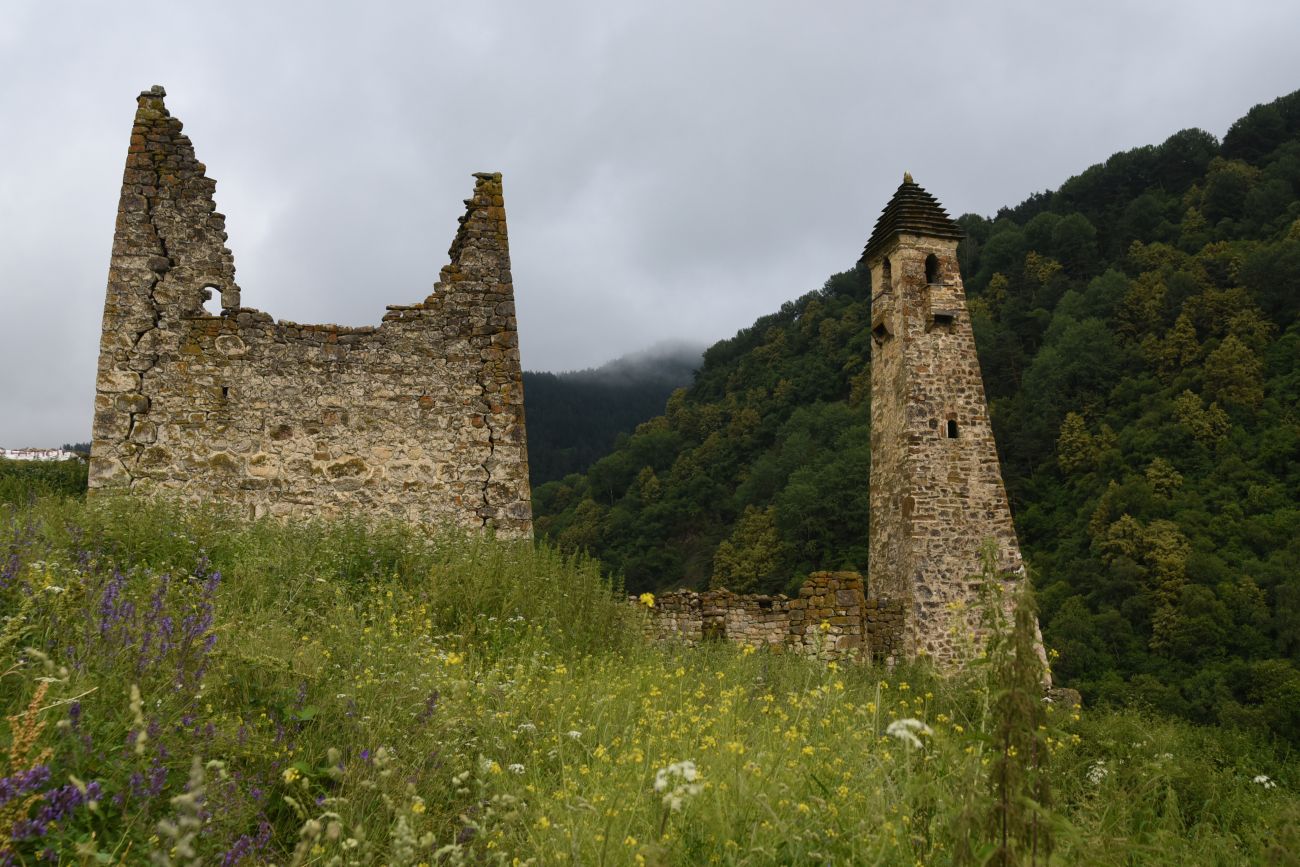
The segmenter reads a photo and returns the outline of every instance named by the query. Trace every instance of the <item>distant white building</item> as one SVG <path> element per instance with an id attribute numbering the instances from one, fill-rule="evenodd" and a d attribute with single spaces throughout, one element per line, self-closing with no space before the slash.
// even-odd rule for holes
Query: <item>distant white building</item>
<path id="1" fill-rule="evenodd" d="M 56 461 L 72 459 L 80 457 L 74 452 L 60 449 L 40 449 L 36 448 L 16 449 L 5 449 L 0 449 L 0 458 L 12 460 L 45 461 Z"/>

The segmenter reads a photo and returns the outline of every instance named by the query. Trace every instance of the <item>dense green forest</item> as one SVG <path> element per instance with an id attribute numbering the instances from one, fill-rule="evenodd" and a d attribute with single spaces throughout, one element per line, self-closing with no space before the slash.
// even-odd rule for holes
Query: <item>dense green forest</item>
<path id="1" fill-rule="evenodd" d="M 1199 721 L 1242 724 L 1300 740 L 1300 271 L 1300 92 L 1252 109 L 1219 140 L 1203 130 L 1183 130 L 1161 144 L 1123 152 L 991 219 L 968 214 L 959 220 L 968 235 L 959 250 L 994 425 L 1020 537 L 1039 586 L 1045 641 L 1060 652 L 1057 680 L 1081 689 L 1088 700 L 1139 700 Z M 541 486 L 533 495 L 538 529 L 566 547 L 588 549 L 627 580 L 629 591 L 715 584 L 746 591 L 790 589 L 814 568 L 866 568 L 869 453 L 869 297 L 865 274 L 854 268 L 708 349 L 695 382 L 586 473 Z"/>
<path id="2" fill-rule="evenodd" d="M 662 412 L 665 401 L 674 390 L 690 383 L 695 369 L 699 367 L 702 347 L 687 343 L 667 342 L 624 356 L 596 368 L 557 373 L 525 371 L 523 375 L 526 400 L 530 477 L 533 487 L 584 470 L 614 448 L 618 435 L 630 433 L 638 424 Z"/>

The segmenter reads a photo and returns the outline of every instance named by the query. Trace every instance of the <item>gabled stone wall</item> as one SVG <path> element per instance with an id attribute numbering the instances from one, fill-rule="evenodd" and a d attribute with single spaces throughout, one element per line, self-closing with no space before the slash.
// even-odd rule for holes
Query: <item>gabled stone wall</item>
<path id="1" fill-rule="evenodd" d="M 761 646 L 829 659 L 857 657 L 890 658 L 900 651 L 903 614 L 901 606 L 866 597 L 861 576 L 851 572 L 821 572 L 810 575 L 794 599 L 781 595 L 735 594 L 723 589 L 703 592 L 679 591 L 659 596 L 648 612 L 648 631 L 651 639 L 696 645 L 708 640 L 725 640 L 752 646 Z"/>
<path id="2" fill-rule="evenodd" d="M 480 172 L 434 292 L 418 303 L 391 307 L 379 326 L 299 325 L 242 305 L 222 215 L 215 211 L 214 184 L 157 87 L 140 95 L 125 169 L 106 296 L 96 396 L 90 480 L 91 490 L 167 491 L 186 501 L 236 503 L 253 516 L 356 513 L 431 525 L 492 529 L 505 536 L 532 536 L 521 372 L 501 176 Z M 219 312 L 205 310 L 205 300 L 219 298 Z"/>

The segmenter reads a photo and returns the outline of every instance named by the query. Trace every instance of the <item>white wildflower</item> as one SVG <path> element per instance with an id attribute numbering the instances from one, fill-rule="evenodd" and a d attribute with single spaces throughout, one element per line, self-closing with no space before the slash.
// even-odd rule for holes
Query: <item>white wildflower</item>
<path id="1" fill-rule="evenodd" d="M 1271 789 L 1276 787 L 1276 782 L 1266 775 L 1260 774 L 1253 777 L 1253 782 L 1262 786 L 1266 789 Z"/>
<path id="2" fill-rule="evenodd" d="M 1099 760 L 1093 763 L 1090 767 L 1087 773 L 1087 779 L 1094 785 L 1099 785 L 1109 773 L 1104 761 Z"/>
<path id="3" fill-rule="evenodd" d="M 567 732 L 567 737 L 575 740 L 580 738 L 582 734 L 580 731 L 575 730 L 571 730 Z"/>
<path id="4" fill-rule="evenodd" d="M 525 773 L 525 766 L 519 763 L 512 763 L 507 766 L 507 770 L 514 774 L 521 775 Z"/>
<path id="5" fill-rule="evenodd" d="M 899 740 L 913 748 L 921 749 L 924 745 L 917 735 L 929 736 L 933 734 L 932 729 L 920 720 L 913 718 L 904 718 L 892 721 L 886 728 L 886 734 Z"/>
<path id="6" fill-rule="evenodd" d="M 699 776 L 695 763 L 689 759 L 660 769 L 656 773 L 654 784 L 654 792 L 663 794 L 662 803 L 671 811 L 676 812 L 681 810 L 687 798 L 700 794 L 703 789 L 703 783 L 699 781 Z"/>
<path id="7" fill-rule="evenodd" d="M 519 725 L 516 730 L 519 733 L 533 733 L 537 730 L 535 725 L 529 722 L 526 722 Z"/>

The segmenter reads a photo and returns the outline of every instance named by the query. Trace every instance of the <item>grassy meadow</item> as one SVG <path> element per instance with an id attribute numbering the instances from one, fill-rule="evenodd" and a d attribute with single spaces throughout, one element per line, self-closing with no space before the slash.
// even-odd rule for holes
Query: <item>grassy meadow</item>
<path id="1" fill-rule="evenodd" d="M 721 644 L 697 649 L 649 645 L 640 638 L 644 610 L 626 603 L 591 561 L 563 557 L 548 546 L 422 535 L 410 529 L 341 523 L 287 526 L 139 502 L 41 494 L 0 504 L 0 704 L 7 719 L 0 742 L 0 864 L 653 864 L 946 864 L 950 863 L 1173 864 L 1300 863 L 1300 765 L 1285 748 L 1243 733 L 1198 727 L 1135 710 L 1049 708 L 1018 693 L 1016 666 L 999 653 L 961 678 L 943 679 L 924 669 L 835 664 Z"/>

